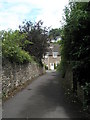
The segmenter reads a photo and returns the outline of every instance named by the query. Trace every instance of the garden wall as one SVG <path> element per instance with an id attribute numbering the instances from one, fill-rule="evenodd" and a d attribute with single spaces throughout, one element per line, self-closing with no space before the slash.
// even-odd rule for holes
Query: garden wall
<path id="1" fill-rule="evenodd" d="M 45 72 L 43 68 L 42 68 L 38 65 L 35 63 L 28 63 L 20 65 L 21 64 L 12 63 L 7 60 L 3 60 L 2 71 L 2 91 L 3 95 L 7 97 L 8 95 L 8 93 L 12 92 L 16 87 L 17 89 L 17 87 L 22 85 L 28 81 L 29 81 L 38 76 L 44 73 Z"/>

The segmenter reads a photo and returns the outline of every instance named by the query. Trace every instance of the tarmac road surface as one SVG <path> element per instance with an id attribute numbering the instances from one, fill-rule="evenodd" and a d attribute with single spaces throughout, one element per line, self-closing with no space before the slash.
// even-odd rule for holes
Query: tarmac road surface
<path id="1" fill-rule="evenodd" d="M 18 93 L 12 98 L 3 103 L 3 118 L 81 118 L 85 116 L 79 111 L 79 106 L 72 103 L 66 103 L 64 94 L 60 81 L 60 76 L 57 72 L 53 71 L 55 72 L 48 72 L 42 76 L 41 76 L 37 78 L 29 85 L 23 90 Z"/>

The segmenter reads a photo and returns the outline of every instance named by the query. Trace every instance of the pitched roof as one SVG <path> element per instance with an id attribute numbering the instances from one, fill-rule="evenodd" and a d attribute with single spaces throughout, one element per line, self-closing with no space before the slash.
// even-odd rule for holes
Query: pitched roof
<path id="1" fill-rule="evenodd" d="M 58 52 L 58 55 L 60 55 L 60 45 L 56 44 L 50 44 L 50 45 L 47 52 L 48 52 L 48 55 L 52 55 L 53 52 Z"/>

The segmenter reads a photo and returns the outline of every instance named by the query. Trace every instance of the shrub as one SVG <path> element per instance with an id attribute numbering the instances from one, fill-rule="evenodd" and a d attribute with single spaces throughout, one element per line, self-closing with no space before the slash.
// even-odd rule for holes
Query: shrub
<path id="1" fill-rule="evenodd" d="M 31 62 L 33 60 L 29 54 L 29 53 L 23 50 L 21 46 L 22 40 L 22 39 L 25 37 L 21 35 L 21 37 L 18 31 L 13 31 L 15 32 L 9 31 L 8 32 L 4 32 L 2 42 L 2 51 L 3 55 L 2 53 L 3 57 L 9 58 L 8 59 L 12 62 L 23 63 L 27 62 Z"/>
<path id="2" fill-rule="evenodd" d="M 48 70 L 48 68 L 45 64 L 45 69 Z"/>

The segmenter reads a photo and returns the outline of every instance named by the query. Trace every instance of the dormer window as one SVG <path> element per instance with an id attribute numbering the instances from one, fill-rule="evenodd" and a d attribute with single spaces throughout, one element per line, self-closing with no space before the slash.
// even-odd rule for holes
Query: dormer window
<path id="1" fill-rule="evenodd" d="M 58 52 L 53 52 L 53 58 L 57 58 Z"/>

